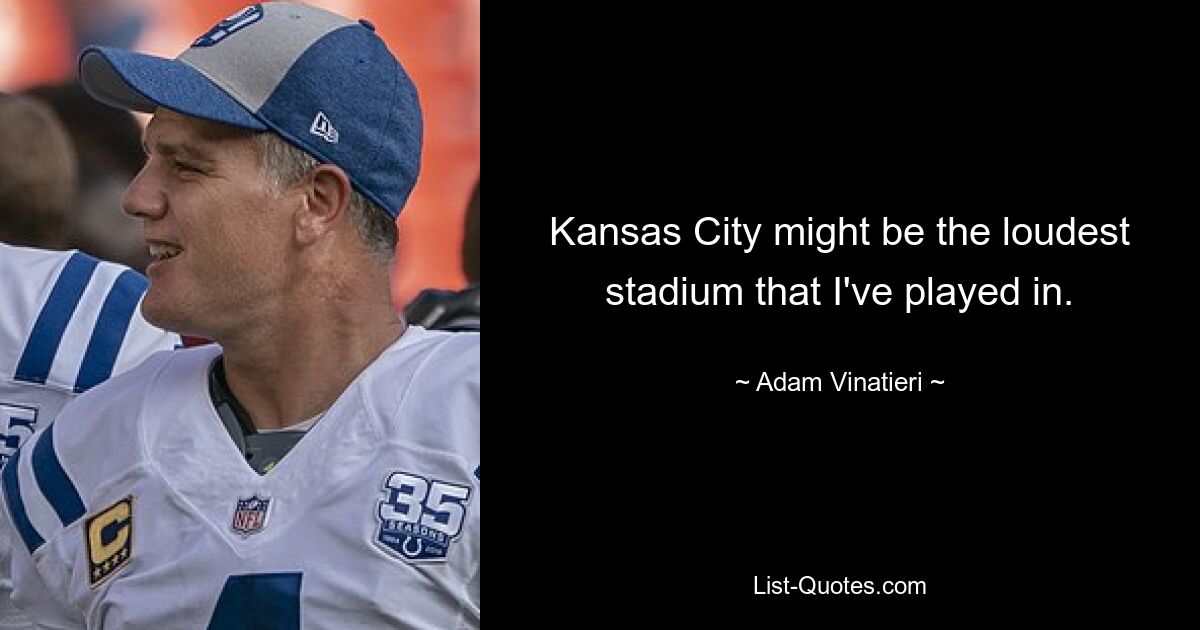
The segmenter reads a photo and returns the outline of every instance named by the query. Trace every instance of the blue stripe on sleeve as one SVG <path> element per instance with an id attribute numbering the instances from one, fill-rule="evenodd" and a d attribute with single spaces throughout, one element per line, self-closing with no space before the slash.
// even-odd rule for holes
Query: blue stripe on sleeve
<path id="1" fill-rule="evenodd" d="M 135 271 L 126 270 L 117 279 L 104 302 L 91 337 L 74 386 L 75 392 L 83 392 L 109 378 L 112 372 L 138 302 L 148 286 L 148 280 Z"/>
<path id="2" fill-rule="evenodd" d="M 20 448 L 9 460 L 4 467 L 2 474 L 2 482 L 6 503 L 13 522 L 30 555 L 44 544 L 44 540 L 30 521 L 26 512 L 20 490 L 18 475 L 18 465 L 22 450 Z"/>
<path id="3" fill-rule="evenodd" d="M 53 508 L 65 528 L 82 516 L 85 512 L 84 506 L 76 488 L 61 465 L 54 447 L 53 432 L 55 424 L 51 423 L 45 430 L 44 434 L 35 446 L 32 457 L 32 465 L 36 481 L 43 495 Z"/>
<path id="4" fill-rule="evenodd" d="M 76 252 L 68 259 L 36 321 L 18 364 L 14 378 L 19 381 L 38 383 L 46 382 L 66 328 L 98 264 L 97 260 L 88 255 Z"/>

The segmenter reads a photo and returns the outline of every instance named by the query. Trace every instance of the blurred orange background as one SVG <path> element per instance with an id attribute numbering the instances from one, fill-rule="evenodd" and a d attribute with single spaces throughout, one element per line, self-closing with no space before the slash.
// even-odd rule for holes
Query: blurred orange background
<path id="1" fill-rule="evenodd" d="M 394 289 L 397 306 L 407 303 L 422 287 L 460 288 L 466 283 L 461 269 L 460 252 L 465 207 L 479 172 L 480 144 L 480 49 L 479 0 L 316 0 L 308 3 L 354 18 L 368 18 L 417 83 L 425 118 L 425 142 L 421 177 L 400 219 L 401 237 Z M 0 0 L 0 90 L 14 91 L 41 84 L 68 81 L 75 71 L 76 35 L 71 24 L 78 24 L 81 16 L 101 29 L 106 21 L 138 15 L 141 22 L 134 50 L 173 58 L 212 25 L 248 4 L 245 0 Z"/>

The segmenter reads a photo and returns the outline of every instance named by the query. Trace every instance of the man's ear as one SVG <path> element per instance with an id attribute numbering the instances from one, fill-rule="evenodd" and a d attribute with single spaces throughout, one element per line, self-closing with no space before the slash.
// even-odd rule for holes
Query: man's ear
<path id="1" fill-rule="evenodd" d="M 333 229 L 341 218 L 348 213 L 352 194 L 352 186 L 345 172 L 337 166 L 329 164 L 320 164 L 309 174 L 310 184 L 306 189 L 305 207 L 298 213 L 296 225 L 297 237 L 302 245 L 313 242 Z"/>

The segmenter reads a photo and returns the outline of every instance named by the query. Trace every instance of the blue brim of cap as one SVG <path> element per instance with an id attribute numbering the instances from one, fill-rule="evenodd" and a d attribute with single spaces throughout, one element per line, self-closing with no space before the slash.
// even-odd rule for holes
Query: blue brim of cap
<path id="1" fill-rule="evenodd" d="M 152 113 L 160 106 L 186 115 L 253 130 L 267 130 L 266 126 L 240 104 L 198 71 L 182 62 L 108 47 L 91 46 L 84 49 L 79 58 L 79 74 L 82 85 L 91 96 L 99 101 L 114 107 L 136 111 Z"/>

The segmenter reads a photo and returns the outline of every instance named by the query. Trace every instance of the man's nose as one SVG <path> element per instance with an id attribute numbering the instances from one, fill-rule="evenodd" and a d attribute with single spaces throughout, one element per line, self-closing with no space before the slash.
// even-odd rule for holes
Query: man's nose
<path id="1" fill-rule="evenodd" d="M 149 160 L 131 183 L 125 193 L 122 203 L 122 209 L 124 213 L 134 218 L 147 219 L 156 219 L 161 217 L 165 211 L 166 201 L 160 185 Z"/>

